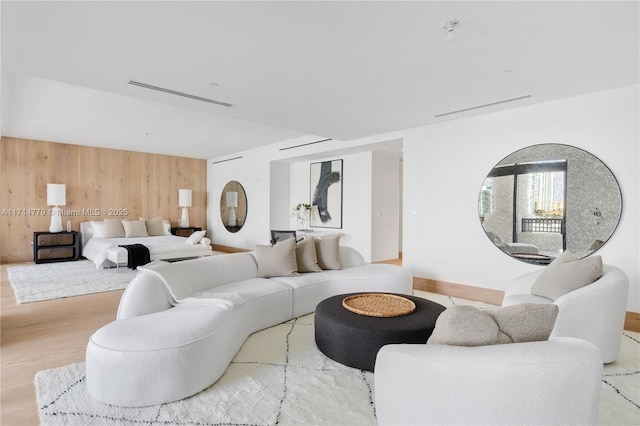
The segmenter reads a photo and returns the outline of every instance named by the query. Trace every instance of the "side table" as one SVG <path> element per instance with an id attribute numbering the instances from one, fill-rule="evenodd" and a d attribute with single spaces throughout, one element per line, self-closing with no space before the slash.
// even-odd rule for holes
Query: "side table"
<path id="1" fill-rule="evenodd" d="M 173 227 L 172 226 L 171 231 L 172 234 L 177 236 L 188 237 L 195 232 L 200 231 L 203 229 L 200 227 L 188 227 L 184 228 L 178 227 Z"/>
<path id="2" fill-rule="evenodd" d="M 69 261 L 74 261 L 79 259 L 80 255 L 80 245 L 77 231 L 65 231 L 56 233 L 46 232 L 33 232 L 34 261 L 36 264 L 43 263 Z"/>

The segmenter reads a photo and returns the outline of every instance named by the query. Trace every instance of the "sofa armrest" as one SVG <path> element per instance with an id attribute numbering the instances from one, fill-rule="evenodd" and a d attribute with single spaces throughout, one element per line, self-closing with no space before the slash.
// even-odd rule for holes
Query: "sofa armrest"
<path id="1" fill-rule="evenodd" d="M 420 424 L 596 424 L 602 369 L 599 351 L 594 345 L 580 339 L 559 338 L 547 341 L 473 347 L 433 345 L 386 345 L 378 352 L 375 368 L 375 402 L 379 425 Z"/>
<path id="2" fill-rule="evenodd" d="M 138 273 L 128 285 L 123 294 L 120 301 L 117 314 L 117 319 L 120 319 L 149 314 L 166 310 L 172 308 L 171 299 L 164 285 L 157 278 L 152 275 L 143 273 Z"/>
<path id="3" fill-rule="evenodd" d="M 350 247 L 344 246 L 340 246 L 340 260 L 344 268 L 350 268 L 355 267 L 362 266 L 366 264 L 363 257 L 358 251 Z"/>

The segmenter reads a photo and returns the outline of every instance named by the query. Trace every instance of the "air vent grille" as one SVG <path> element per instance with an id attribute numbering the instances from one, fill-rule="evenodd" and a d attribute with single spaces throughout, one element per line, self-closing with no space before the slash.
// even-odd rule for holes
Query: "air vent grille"
<path id="1" fill-rule="evenodd" d="M 226 107 L 232 107 L 235 105 L 227 103 L 206 98 L 181 92 L 152 85 L 132 80 L 129 80 L 128 84 L 148 89 L 162 92 L 191 99 L 195 100 L 214 104 Z"/>

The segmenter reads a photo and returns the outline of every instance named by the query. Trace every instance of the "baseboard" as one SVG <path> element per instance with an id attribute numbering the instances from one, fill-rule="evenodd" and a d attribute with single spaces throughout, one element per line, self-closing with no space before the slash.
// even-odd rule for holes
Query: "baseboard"
<path id="1" fill-rule="evenodd" d="M 413 288 L 419 290 L 472 300 L 479 301 L 499 306 L 501 306 L 504 295 L 503 291 L 496 290 L 440 281 L 417 277 L 413 277 Z M 635 332 L 640 332 L 640 313 L 626 311 L 624 330 Z"/>
<path id="2" fill-rule="evenodd" d="M 631 312 L 627 311 L 626 314 L 625 318 L 624 329 L 629 331 L 636 332 L 640 332 L 640 313 Z"/>
<path id="3" fill-rule="evenodd" d="M 458 284 L 417 277 L 413 277 L 413 289 L 431 292 L 445 295 L 483 302 L 499 306 L 501 305 L 504 295 L 503 291 Z"/>
<path id="4" fill-rule="evenodd" d="M 228 253 L 246 252 L 251 250 L 249 250 L 235 247 L 216 244 L 211 244 L 213 250 L 216 251 Z"/>

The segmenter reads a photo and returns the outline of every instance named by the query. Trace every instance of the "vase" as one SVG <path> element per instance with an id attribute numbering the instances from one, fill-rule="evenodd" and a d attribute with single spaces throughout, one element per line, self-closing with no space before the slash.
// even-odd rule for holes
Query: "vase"
<path id="1" fill-rule="evenodd" d="M 310 215 L 308 210 L 303 210 L 299 212 L 298 217 L 297 226 L 298 230 L 305 230 L 309 228 L 309 221 Z"/>

